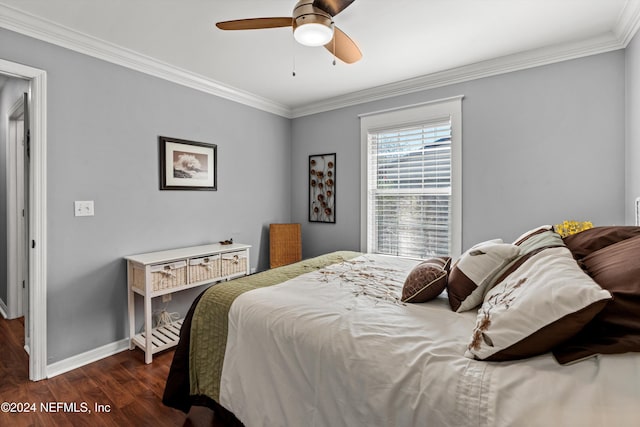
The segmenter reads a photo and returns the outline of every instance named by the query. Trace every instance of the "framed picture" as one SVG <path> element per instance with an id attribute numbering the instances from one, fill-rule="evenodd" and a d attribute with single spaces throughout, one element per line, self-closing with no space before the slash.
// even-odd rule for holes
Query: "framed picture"
<path id="1" fill-rule="evenodd" d="M 159 136 L 159 158 L 160 180 L 160 190 L 202 190 L 217 191 L 217 145 Z"/>
<path id="2" fill-rule="evenodd" d="M 309 155 L 309 222 L 336 223 L 336 152 L 331 154 L 313 155 Z"/>

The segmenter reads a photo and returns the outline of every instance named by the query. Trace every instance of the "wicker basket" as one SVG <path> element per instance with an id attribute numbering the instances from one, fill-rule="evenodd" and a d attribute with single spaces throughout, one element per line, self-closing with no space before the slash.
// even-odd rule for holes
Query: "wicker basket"
<path id="1" fill-rule="evenodd" d="M 301 224 L 297 223 L 289 224 L 270 224 L 270 267 L 272 268 L 289 264 L 302 260 L 301 235 Z"/>
<path id="2" fill-rule="evenodd" d="M 178 262 L 154 265 L 150 267 L 151 277 L 151 283 L 152 291 L 156 291 L 186 285 L 187 267 L 186 261 L 176 261 Z M 134 268 L 133 275 L 133 286 L 144 291 L 145 277 L 145 269 Z"/>
<path id="3" fill-rule="evenodd" d="M 221 278 L 220 254 L 205 257 L 190 259 L 189 262 L 189 283 L 193 283 L 205 281 L 209 281 Z"/>
<path id="4" fill-rule="evenodd" d="M 243 250 L 234 252 L 224 253 L 221 256 L 221 272 L 223 277 L 227 277 L 242 274 L 246 274 L 248 266 L 247 252 Z"/>

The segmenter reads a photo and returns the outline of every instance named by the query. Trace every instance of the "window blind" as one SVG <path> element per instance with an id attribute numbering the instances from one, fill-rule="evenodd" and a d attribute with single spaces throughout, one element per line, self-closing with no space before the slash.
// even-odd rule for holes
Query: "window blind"
<path id="1" fill-rule="evenodd" d="M 368 131 L 368 238 L 371 252 L 400 256 L 422 258 L 449 255 L 452 186 L 451 181 L 452 150 L 451 143 L 451 118 L 447 116 L 438 120 L 386 129 Z"/>

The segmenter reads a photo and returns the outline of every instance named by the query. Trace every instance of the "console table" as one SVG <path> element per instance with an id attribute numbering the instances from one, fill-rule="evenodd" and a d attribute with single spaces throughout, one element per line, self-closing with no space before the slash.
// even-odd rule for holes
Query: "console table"
<path id="1" fill-rule="evenodd" d="M 177 345 L 179 334 L 183 319 L 178 320 L 170 324 L 153 327 L 152 320 L 152 298 L 196 287 L 226 280 L 250 274 L 249 245 L 235 243 L 226 245 L 213 244 L 183 248 L 126 256 L 127 265 L 128 307 L 131 351 L 138 345 L 145 353 L 145 363 L 151 363 L 153 354 Z M 135 334 L 135 293 L 144 297 L 144 332 Z"/>

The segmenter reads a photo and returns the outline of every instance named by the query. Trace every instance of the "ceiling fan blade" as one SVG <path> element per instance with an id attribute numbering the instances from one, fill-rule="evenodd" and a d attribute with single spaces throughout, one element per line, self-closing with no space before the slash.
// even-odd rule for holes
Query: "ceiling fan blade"
<path id="1" fill-rule="evenodd" d="M 328 13 L 332 16 L 336 15 L 346 8 L 356 0 L 314 0 L 313 6 L 322 10 Z"/>
<path id="2" fill-rule="evenodd" d="M 362 58 L 362 54 L 355 42 L 342 31 L 336 27 L 334 29 L 334 38 L 324 47 L 328 50 L 336 57 L 346 63 L 349 64 L 356 62 Z"/>
<path id="3" fill-rule="evenodd" d="M 216 23 L 216 25 L 219 29 L 226 30 L 239 30 L 262 29 L 269 28 L 288 27 L 292 26 L 292 17 L 275 17 L 271 18 L 259 18 L 245 19 L 226 21 Z"/>

